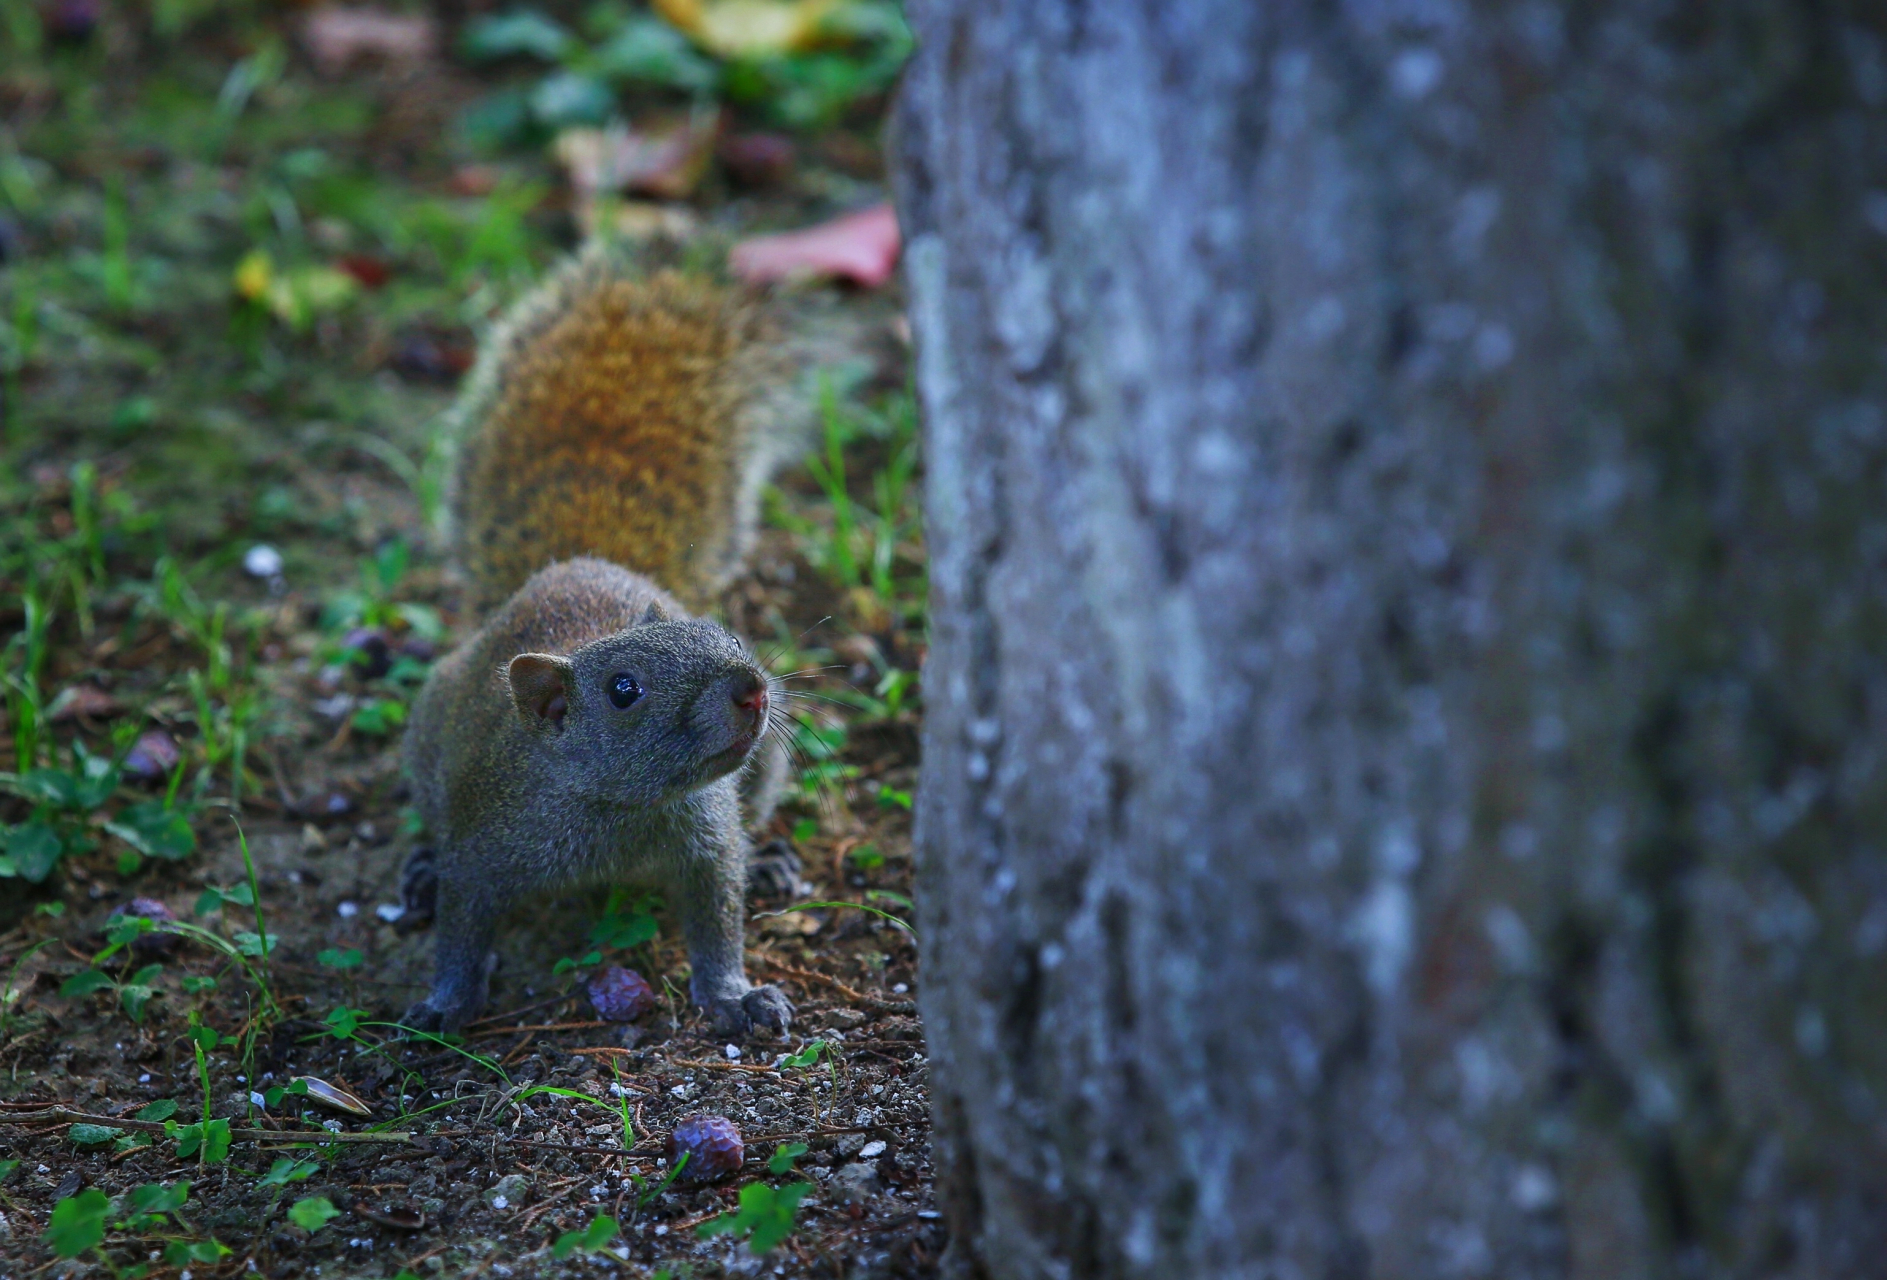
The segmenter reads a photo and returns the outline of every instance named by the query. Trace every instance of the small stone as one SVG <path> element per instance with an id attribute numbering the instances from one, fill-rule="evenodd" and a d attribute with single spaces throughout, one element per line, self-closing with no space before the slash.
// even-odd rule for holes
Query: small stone
<path id="1" fill-rule="evenodd" d="M 599 1016 L 608 1022 L 629 1022 L 652 1010 L 656 1004 L 655 994 L 645 979 L 634 971 L 611 965 L 593 977 L 587 985 L 588 995 Z"/>
<path id="2" fill-rule="evenodd" d="M 730 1060 L 736 1060 L 740 1059 L 742 1055 L 742 1051 L 739 1046 L 729 1043 L 724 1048 L 725 1056 Z"/>
<path id="3" fill-rule="evenodd" d="M 397 904 L 380 904 L 375 909 L 375 915 L 385 923 L 394 923 L 401 919 L 405 912 L 404 908 Z"/>
<path id="4" fill-rule="evenodd" d="M 826 1184 L 827 1190 L 837 1198 L 850 1202 L 862 1201 L 876 1194 L 882 1187 L 875 1167 L 869 1164 L 854 1162 L 846 1165 L 839 1169 Z"/>
<path id="5" fill-rule="evenodd" d="M 699 1113 L 685 1118 L 675 1125 L 666 1143 L 666 1154 L 671 1167 L 684 1153 L 690 1158 L 680 1174 L 684 1180 L 709 1181 L 737 1172 L 744 1162 L 744 1147 L 739 1130 L 731 1120 L 721 1116 Z"/>
<path id="6" fill-rule="evenodd" d="M 485 1201 L 494 1209 L 503 1209 L 514 1206 L 521 1206 L 526 1202 L 530 1189 L 530 1181 L 523 1174 L 511 1174 L 503 1178 L 483 1193 Z"/>
<path id="7" fill-rule="evenodd" d="M 312 856 L 325 851 L 329 845 L 323 833 L 313 823 L 305 823 L 300 834 L 300 851 L 305 855 Z"/>
<path id="8" fill-rule="evenodd" d="M 343 919 L 350 919 L 356 916 L 360 909 L 357 903 L 350 901 L 344 901 L 337 905 L 337 914 Z"/>
<path id="9" fill-rule="evenodd" d="M 243 566 L 246 572 L 254 577 L 264 579 L 274 578 L 282 573 L 284 562 L 281 553 L 276 549 L 266 544 L 255 544 L 243 556 Z"/>
<path id="10" fill-rule="evenodd" d="M 860 1160 L 870 1160 L 883 1154 L 887 1148 L 887 1143 L 882 1140 L 873 1140 L 865 1145 L 858 1153 Z"/>

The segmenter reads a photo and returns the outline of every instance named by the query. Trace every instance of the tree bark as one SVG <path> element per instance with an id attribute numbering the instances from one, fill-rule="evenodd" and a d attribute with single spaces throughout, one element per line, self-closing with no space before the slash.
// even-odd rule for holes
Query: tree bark
<path id="1" fill-rule="evenodd" d="M 933 626 L 919 829 L 919 909 L 940 1179 L 960 1270 L 1004 1277 L 1854 1277 L 1887 1274 L 1887 22 L 1879 5 L 1741 0 L 1609 0 L 1583 6 L 1400 0 L 909 0 L 920 43 L 899 118 L 899 187 L 927 451 Z"/>

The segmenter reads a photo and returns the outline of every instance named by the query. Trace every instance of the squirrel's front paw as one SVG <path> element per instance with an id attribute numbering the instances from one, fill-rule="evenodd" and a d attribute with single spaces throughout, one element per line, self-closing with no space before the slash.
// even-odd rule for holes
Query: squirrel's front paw
<path id="1" fill-rule="evenodd" d="M 743 1037 L 757 1026 L 784 1033 L 789 1027 L 794 1010 L 792 1005 L 777 987 L 763 986 L 750 989 L 740 997 L 717 999 L 708 1008 L 718 1033 Z"/>

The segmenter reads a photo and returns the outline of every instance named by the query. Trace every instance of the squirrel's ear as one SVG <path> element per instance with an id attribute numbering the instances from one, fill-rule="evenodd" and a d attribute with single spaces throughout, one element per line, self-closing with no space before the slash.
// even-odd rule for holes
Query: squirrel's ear
<path id="1" fill-rule="evenodd" d="M 544 724 L 560 729 L 567 711 L 573 665 L 568 659 L 550 655 L 526 653 L 514 656 L 507 669 L 508 684 L 515 707 L 526 723 L 535 726 Z"/>
<path id="2" fill-rule="evenodd" d="M 669 620 L 659 600 L 651 600 L 634 625 L 638 628 Z"/>

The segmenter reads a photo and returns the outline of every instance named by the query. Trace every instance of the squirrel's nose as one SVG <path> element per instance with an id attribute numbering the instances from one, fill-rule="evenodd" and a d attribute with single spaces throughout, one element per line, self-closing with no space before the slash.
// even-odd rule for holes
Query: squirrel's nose
<path id="1" fill-rule="evenodd" d="M 752 727 L 756 730 L 764 723 L 769 703 L 769 698 L 765 682 L 754 674 L 750 673 L 735 679 L 729 692 L 735 707 L 748 717 Z"/>

